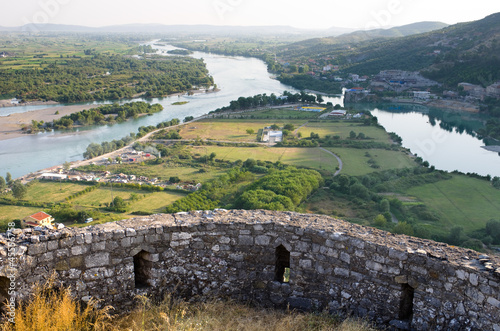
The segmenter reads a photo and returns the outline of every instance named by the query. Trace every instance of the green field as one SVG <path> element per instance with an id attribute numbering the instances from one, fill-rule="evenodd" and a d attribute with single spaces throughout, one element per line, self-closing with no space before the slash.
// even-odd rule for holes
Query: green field
<path id="1" fill-rule="evenodd" d="M 35 213 L 36 213 L 42 210 L 37 207 L 28 207 L 9 205 L 0 205 L 0 225 L 3 225 L 13 220 L 18 219 L 22 219 Z"/>
<path id="2" fill-rule="evenodd" d="M 23 199 L 27 200 L 39 202 L 63 202 L 65 198 L 73 194 L 84 190 L 90 186 L 82 184 L 76 183 L 44 181 L 45 182 L 35 182 L 30 185 L 26 197 Z"/>
<path id="3" fill-rule="evenodd" d="M 381 171 L 391 169 L 398 169 L 417 166 L 411 157 L 399 151 L 392 151 L 380 149 L 372 149 L 368 150 L 362 149 L 329 147 L 327 149 L 338 155 L 341 159 L 343 163 L 343 168 L 341 173 L 347 175 L 358 176 L 377 171 Z M 372 168 L 368 162 L 372 158 L 380 168 Z M 371 156 L 365 156 L 367 152 Z"/>
<path id="4" fill-rule="evenodd" d="M 285 120 L 298 119 L 313 119 L 317 118 L 320 114 L 319 112 L 307 111 L 299 111 L 292 108 L 275 108 L 273 109 L 266 109 L 249 112 L 235 115 L 235 117 L 247 118 L 254 119 L 281 119 Z"/>
<path id="5" fill-rule="evenodd" d="M 93 55 L 86 55 L 84 51 L 90 49 L 100 53 L 117 54 L 128 54 L 131 48 L 136 47 L 137 43 L 132 40 L 127 41 L 123 40 L 114 40 L 105 37 L 101 40 L 89 38 L 79 38 L 67 36 L 41 36 L 31 37 L 24 35 L 20 39 L 18 35 L 3 34 L 0 38 L 0 50 L 16 55 L 0 59 L 0 69 L 13 69 L 42 68 L 47 66 L 57 60 L 61 60 L 61 56 L 65 58 L 76 56 L 77 57 L 90 57 Z M 44 56 L 42 57 L 33 57 L 35 56 Z"/>
<path id="6" fill-rule="evenodd" d="M 361 132 L 365 134 L 366 137 L 372 138 L 370 141 L 389 143 L 389 136 L 383 128 L 374 126 L 365 126 L 355 122 L 345 121 L 323 121 L 321 122 L 310 122 L 298 130 L 302 135 L 302 137 L 309 137 L 311 132 L 319 134 L 321 138 L 325 137 L 327 135 L 335 136 L 337 135 L 341 137 L 341 139 L 348 139 L 351 131 L 354 131 L 357 135 Z"/>
<path id="7" fill-rule="evenodd" d="M 198 138 L 205 139 L 209 139 L 217 141 L 253 142 L 257 142 L 257 134 L 258 130 L 276 123 L 281 127 L 288 123 L 293 124 L 297 127 L 307 122 L 304 120 L 281 120 L 251 119 L 247 120 L 235 119 L 212 119 L 208 120 L 199 121 L 185 125 L 181 129 L 180 134 L 183 139 L 194 139 Z M 250 135 L 245 131 L 248 129 L 253 129 L 255 133 Z"/>
<path id="8" fill-rule="evenodd" d="M 448 230 L 455 226 L 460 226 L 464 228 L 465 232 L 470 232 L 485 227 L 486 222 L 491 219 L 500 219 L 500 190 L 495 189 L 486 181 L 468 177 L 463 175 L 454 175 L 452 179 L 442 181 L 432 184 L 428 184 L 412 188 L 406 192 L 407 194 L 415 197 L 426 205 L 432 210 L 438 214 L 441 220 L 438 224 L 433 225 L 436 231 Z"/>
<path id="9" fill-rule="evenodd" d="M 182 166 L 178 164 L 168 163 L 153 165 L 142 165 L 135 163 L 134 164 L 120 165 L 111 165 L 107 167 L 108 170 L 114 173 L 126 172 L 128 174 L 141 175 L 150 178 L 157 178 L 163 180 L 167 180 L 172 176 L 178 176 L 182 181 L 191 182 L 202 183 L 210 179 L 217 177 L 222 174 L 225 170 L 211 169 L 206 172 L 200 172 L 198 168 L 194 168 L 189 166 Z M 205 155 L 205 150 L 201 148 L 200 154 Z"/>
<path id="10" fill-rule="evenodd" d="M 317 148 L 288 148 L 266 147 L 231 147 L 209 146 L 192 146 L 193 153 L 203 155 L 212 153 L 216 153 L 216 158 L 233 162 L 237 160 L 245 161 L 246 159 L 251 158 L 258 160 L 275 162 L 278 161 L 289 165 L 307 167 L 315 169 L 322 169 L 334 173 L 338 165 L 337 160 L 331 155 L 322 151 Z"/>

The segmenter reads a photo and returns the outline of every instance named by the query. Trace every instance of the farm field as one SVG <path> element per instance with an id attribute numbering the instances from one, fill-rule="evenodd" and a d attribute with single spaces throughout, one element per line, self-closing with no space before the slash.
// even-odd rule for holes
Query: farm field
<path id="1" fill-rule="evenodd" d="M 25 200 L 40 202 L 63 202 L 65 198 L 72 194 L 82 191 L 89 186 L 88 185 L 76 183 L 44 181 L 42 182 L 35 182 L 30 185 L 28 191 L 26 195 Z M 12 197 L 12 194 L 8 193 L 5 197 Z"/>
<path id="2" fill-rule="evenodd" d="M 151 178 L 156 178 L 164 180 L 168 180 L 172 176 L 178 176 L 182 181 L 197 182 L 195 183 L 201 182 L 202 183 L 208 180 L 216 177 L 225 172 L 222 170 L 212 169 L 206 172 L 200 172 L 201 167 L 199 168 L 195 168 L 188 166 L 180 166 L 179 164 L 167 163 L 169 162 L 155 165 L 141 165 L 136 163 L 124 165 L 111 165 L 106 168 L 114 173 L 120 173 L 122 172 L 127 174 L 142 175 Z M 205 155 L 205 151 L 203 148 L 199 150 L 200 155 Z M 212 152 L 208 152 L 209 155 Z"/>
<path id="3" fill-rule="evenodd" d="M 411 157 L 399 151 L 393 151 L 381 149 L 363 149 L 347 148 L 327 147 L 327 149 L 338 155 L 343 162 L 342 174 L 354 176 L 361 176 L 372 172 L 393 169 L 398 169 L 417 166 Z M 373 159 L 380 168 L 374 168 L 367 162 L 371 159 Z"/>
<path id="4" fill-rule="evenodd" d="M 265 161 L 275 162 L 279 161 L 286 164 L 296 166 L 307 167 L 315 169 L 322 169 L 334 173 L 338 165 L 336 158 L 329 154 L 324 152 L 317 148 L 297 148 L 293 147 L 289 148 L 265 147 L 235 147 L 205 146 L 193 146 L 193 153 L 204 154 L 216 153 L 216 158 L 233 162 L 237 160 L 244 161 L 249 158 Z"/>
<path id="5" fill-rule="evenodd" d="M 305 123 L 308 120 L 269 120 L 265 119 L 257 120 L 251 119 L 247 120 L 235 119 L 213 119 L 200 121 L 186 125 L 181 128 L 180 134 L 183 139 L 194 139 L 198 138 L 219 141 L 250 142 L 257 142 L 257 132 L 264 127 L 276 124 L 282 127 L 286 124 L 293 124 L 297 127 Z M 245 131 L 248 129 L 253 129 L 255 133 L 250 135 Z"/>
<path id="6" fill-rule="evenodd" d="M 498 219 L 500 214 L 500 191 L 494 188 L 486 181 L 468 177 L 461 175 L 454 175 L 452 179 L 424 185 L 409 189 L 406 193 L 415 197 L 426 205 L 437 214 L 441 218 L 439 224 L 432 225 L 437 231 L 448 230 L 455 226 L 459 226 L 463 227 L 466 233 L 485 227 L 487 221 L 491 219 Z"/>
<path id="7" fill-rule="evenodd" d="M 319 134 L 322 138 L 328 135 L 334 136 L 338 135 L 343 139 L 348 139 L 351 131 L 353 131 L 357 134 L 364 133 L 366 137 L 373 138 L 367 141 L 373 141 L 378 142 L 389 143 L 389 136 L 383 128 L 372 126 L 365 126 L 359 123 L 347 121 L 316 121 L 312 122 L 309 122 L 297 131 L 302 134 L 302 137 L 309 137 L 312 132 Z"/>
<path id="8" fill-rule="evenodd" d="M 301 119 L 314 119 L 318 117 L 320 113 L 312 111 L 299 111 L 292 108 L 278 108 L 258 110 L 244 113 L 236 115 L 236 117 L 244 118 L 257 119 L 280 119 L 284 120 Z"/>

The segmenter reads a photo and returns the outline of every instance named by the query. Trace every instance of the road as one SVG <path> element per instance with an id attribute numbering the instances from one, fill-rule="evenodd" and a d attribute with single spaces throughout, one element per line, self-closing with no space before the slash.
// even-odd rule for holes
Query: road
<path id="1" fill-rule="evenodd" d="M 337 176 L 341 171 L 343 167 L 343 163 L 339 156 L 338 156 L 332 152 L 322 147 L 320 147 L 318 148 L 324 151 L 329 154 L 330 154 L 336 158 L 339 164 L 339 169 L 335 172 L 333 176 Z"/>

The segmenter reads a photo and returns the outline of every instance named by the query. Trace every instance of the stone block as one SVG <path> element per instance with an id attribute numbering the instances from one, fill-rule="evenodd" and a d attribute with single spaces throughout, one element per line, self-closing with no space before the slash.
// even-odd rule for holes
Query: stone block
<path id="1" fill-rule="evenodd" d="M 69 258 L 70 266 L 72 268 L 83 268 L 84 263 L 84 259 L 83 256 L 74 256 Z"/>
<path id="2" fill-rule="evenodd" d="M 110 262 L 109 253 L 107 252 L 99 252 L 101 253 L 96 253 L 89 255 L 85 257 L 85 264 L 87 268 L 91 268 L 96 267 L 108 265 Z"/>
<path id="3" fill-rule="evenodd" d="M 47 252 L 47 242 L 42 242 L 40 243 L 32 244 L 28 246 L 28 254 L 31 255 L 37 255 L 42 254 Z"/>
<path id="4" fill-rule="evenodd" d="M 68 262 L 69 261 L 63 260 L 61 260 L 56 263 L 55 268 L 56 271 L 65 271 L 70 269 Z"/>
<path id="5" fill-rule="evenodd" d="M 47 242 L 47 249 L 50 251 L 55 250 L 59 247 L 59 243 L 58 240 L 51 240 Z"/>
<path id="6" fill-rule="evenodd" d="M 71 249 L 71 254 L 74 255 L 81 255 L 87 253 L 88 249 L 88 247 L 83 245 L 78 245 L 80 246 L 73 246 Z"/>
<path id="7" fill-rule="evenodd" d="M 268 236 L 264 235 L 260 235 L 255 238 L 255 243 L 256 245 L 265 246 L 269 245 L 271 238 Z"/>
<path id="8" fill-rule="evenodd" d="M 238 237 L 238 241 L 239 245 L 252 245 L 254 244 L 253 239 L 253 237 L 246 235 L 239 235 Z"/>

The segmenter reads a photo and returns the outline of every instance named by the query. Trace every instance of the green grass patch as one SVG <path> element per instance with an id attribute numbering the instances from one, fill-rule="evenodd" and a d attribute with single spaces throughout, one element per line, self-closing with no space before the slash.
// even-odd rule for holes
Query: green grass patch
<path id="1" fill-rule="evenodd" d="M 264 127 L 276 124 L 282 127 L 288 123 L 293 124 L 297 127 L 305 123 L 305 120 L 267 120 L 263 119 L 259 120 L 223 119 L 211 119 L 204 121 L 199 121 L 182 126 L 182 127 L 179 133 L 183 139 L 197 139 L 195 138 L 208 139 L 219 141 L 252 142 L 257 142 L 257 132 Z M 253 129 L 255 133 L 250 135 L 245 131 L 248 129 Z"/>
<path id="2" fill-rule="evenodd" d="M 302 137 L 309 137 L 312 132 L 319 134 L 321 138 L 325 137 L 326 135 L 339 136 L 343 139 L 348 139 L 351 131 L 355 131 L 356 135 L 360 133 L 364 133 L 366 137 L 372 138 L 370 141 L 389 143 L 389 136 L 383 128 L 374 126 L 365 126 L 357 122 L 343 121 L 323 121 L 321 122 L 310 122 L 298 130 L 302 135 Z"/>
<path id="3" fill-rule="evenodd" d="M 163 164 L 151 165 L 130 164 L 126 165 L 112 165 L 108 166 L 108 170 L 114 173 L 121 173 L 132 174 L 138 176 L 145 176 L 149 178 L 157 178 L 163 180 L 167 180 L 173 176 L 178 176 L 182 181 L 189 182 L 203 183 L 210 179 L 217 177 L 223 173 L 223 170 L 215 169 L 210 167 L 206 168 L 207 172 L 200 172 L 200 168 L 194 168 L 190 166 L 185 166 L 175 163 L 168 162 Z M 199 151 L 200 155 L 205 155 L 205 151 L 204 147 L 200 147 Z M 216 158 L 220 158 L 218 154 Z"/>
<path id="4" fill-rule="evenodd" d="M 0 205 L 0 225 L 4 225 L 13 220 L 18 219 L 22 219 L 28 216 L 43 210 L 41 208 L 33 207 L 14 206 L 8 205 Z"/>
<path id="5" fill-rule="evenodd" d="M 434 231 L 449 231 L 452 227 L 459 226 L 463 227 L 466 233 L 479 229 L 484 228 L 488 220 L 493 219 L 499 219 L 500 211 L 500 191 L 494 188 L 486 181 L 468 177 L 463 175 L 453 175 L 452 179 L 424 185 L 412 188 L 407 191 L 407 194 L 414 196 L 425 204 L 428 208 L 436 213 L 440 218 L 439 224 L 431 225 Z"/>
<path id="6" fill-rule="evenodd" d="M 164 191 L 162 192 L 158 192 L 150 193 L 141 199 L 137 201 L 130 201 L 128 217 L 134 217 L 133 212 L 139 211 L 143 211 L 151 213 L 164 213 L 166 206 L 182 198 L 189 193 L 173 192 L 168 192 Z"/>
<path id="7" fill-rule="evenodd" d="M 291 108 L 276 108 L 270 109 L 257 110 L 240 114 L 234 115 L 241 118 L 260 119 L 281 119 L 285 120 L 298 119 L 313 119 L 317 118 L 320 114 L 319 112 L 307 111 L 303 111 L 295 110 Z"/>
<path id="8" fill-rule="evenodd" d="M 341 173 L 354 176 L 361 176 L 372 172 L 393 169 L 399 169 L 417 166 L 412 158 L 404 153 L 399 151 L 392 151 L 380 149 L 374 149 L 368 150 L 348 148 L 326 148 L 339 156 L 343 162 L 343 168 Z M 378 168 L 373 167 L 378 165 Z"/>
<path id="9" fill-rule="evenodd" d="M 280 161 L 283 163 L 295 166 L 309 167 L 309 168 L 326 170 L 334 173 L 338 165 L 336 158 L 329 154 L 317 148 L 287 148 L 265 147 L 230 147 L 208 146 L 192 146 L 193 153 L 203 155 L 212 153 L 216 153 L 216 158 L 233 162 L 237 160 L 244 160 L 251 158 L 258 160 L 274 162 Z"/>
<path id="10" fill-rule="evenodd" d="M 73 194 L 81 191 L 90 186 L 86 185 L 77 183 L 57 182 L 48 182 L 44 181 L 42 182 L 36 182 L 30 185 L 27 193 L 23 200 L 33 201 L 40 202 L 63 202 L 65 198 Z M 12 195 L 8 193 L 7 197 L 11 197 Z"/>

